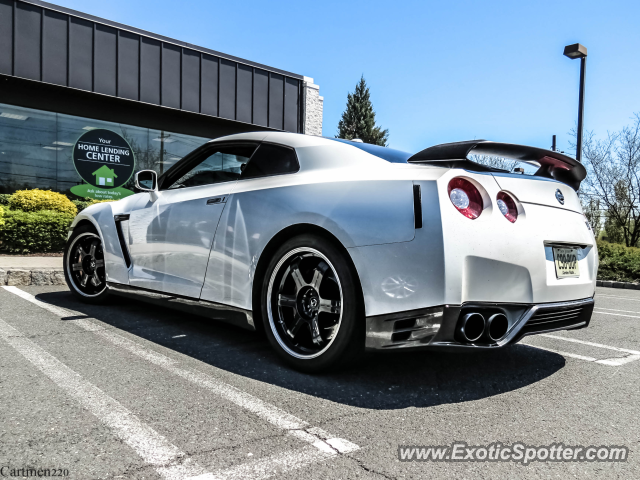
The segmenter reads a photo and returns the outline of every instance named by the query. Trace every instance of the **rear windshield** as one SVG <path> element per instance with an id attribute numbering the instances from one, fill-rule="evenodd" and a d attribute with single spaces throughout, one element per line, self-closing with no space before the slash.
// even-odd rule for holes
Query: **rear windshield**
<path id="1" fill-rule="evenodd" d="M 413 154 L 402 151 L 365 143 L 354 142 L 347 140 L 328 137 L 323 137 L 328 139 L 347 144 L 360 149 L 370 154 L 378 157 L 392 163 L 407 163 L 407 161 Z"/>

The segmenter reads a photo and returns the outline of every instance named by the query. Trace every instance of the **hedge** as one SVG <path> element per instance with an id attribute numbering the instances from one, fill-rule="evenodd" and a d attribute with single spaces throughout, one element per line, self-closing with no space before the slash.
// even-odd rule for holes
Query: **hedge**
<path id="1" fill-rule="evenodd" d="M 5 221 L 3 217 L 4 217 L 4 211 L 5 211 L 3 206 L 1 204 L 0 207 L 0 228 L 3 224 L 4 226 Z"/>
<path id="2" fill-rule="evenodd" d="M 10 194 L 0 194 L 0 206 L 4 205 L 8 206 L 9 204 L 9 200 L 11 196 Z"/>
<path id="3" fill-rule="evenodd" d="M 25 212 L 32 212 L 48 210 L 73 215 L 75 216 L 78 212 L 77 207 L 65 195 L 48 190 L 32 189 L 34 190 L 20 190 L 11 195 L 9 201 L 9 208 L 13 210 L 21 210 Z"/>
<path id="4" fill-rule="evenodd" d="M 600 263 L 598 273 L 598 279 L 603 280 L 610 280 L 628 282 L 638 282 L 640 279 L 640 248 L 631 247 L 627 247 L 623 245 L 600 241 L 597 243 Z"/>
<path id="5" fill-rule="evenodd" d="M 63 251 L 66 241 L 67 233 L 75 215 L 51 211 L 26 212 L 18 210 L 5 210 L 3 217 L 4 225 L 0 226 L 0 240 L 2 244 L 0 248 L 11 253 L 58 252 Z"/>

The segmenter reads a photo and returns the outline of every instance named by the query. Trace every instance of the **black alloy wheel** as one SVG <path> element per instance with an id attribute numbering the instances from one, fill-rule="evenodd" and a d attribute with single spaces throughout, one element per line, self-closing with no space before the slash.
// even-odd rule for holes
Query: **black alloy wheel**
<path id="1" fill-rule="evenodd" d="M 351 354 L 359 350 L 364 341 L 364 320 L 359 314 L 361 310 L 352 271 L 341 252 L 324 239 L 310 236 L 300 236 L 284 244 L 274 257 L 265 277 L 263 315 L 265 319 L 265 329 L 271 342 L 285 359 L 295 367 L 307 371 L 319 371 L 339 363 L 344 363 Z"/>
<path id="2" fill-rule="evenodd" d="M 92 303 L 103 299 L 108 292 L 106 280 L 104 253 L 101 239 L 99 235 L 89 227 L 80 227 L 74 231 L 67 243 L 64 258 L 64 267 L 65 279 L 72 292 L 84 300 Z"/>

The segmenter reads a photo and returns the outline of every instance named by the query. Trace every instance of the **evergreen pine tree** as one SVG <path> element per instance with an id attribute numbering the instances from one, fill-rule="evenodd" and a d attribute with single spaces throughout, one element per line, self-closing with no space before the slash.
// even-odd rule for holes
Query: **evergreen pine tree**
<path id="1" fill-rule="evenodd" d="M 387 146 L 388 135 L 389 135 L 388 129 L 382 130 L 382 128 L 375 125 L 375 114 L 370 99 L 370 91 L 363 76 L 362 76 L 353 94 L 348 93 L 347 105 L 338 126 L 338 133 L 337 138 L 346 139 L 350 140 L 356 138 L 360 139 L 366 143 L 383 146 Z"/>

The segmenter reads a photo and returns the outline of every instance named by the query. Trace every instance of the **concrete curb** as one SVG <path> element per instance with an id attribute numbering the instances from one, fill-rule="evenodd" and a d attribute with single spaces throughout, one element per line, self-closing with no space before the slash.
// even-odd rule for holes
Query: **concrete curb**
<path id="1" fill-rule="evenodd" d="M 600 287 L 616 288 L 629 289 L 640 290 L 640 284 L 627 282 L 623 282 L 603 280 L 597 280 L 596 285 Z"/>
<path id="2" fill-rule="evenodd" d="M 66 285 L 63 269 L 51 268 L 22 269 L 16 268 L 12 268 L 5 270 L 0 268 L 0 285 L 15 286 L 31 286 Z M 597 280 L 596 285 L 600 287 L 616 288 L 640 290 L 640 283 L 623 282 L 603 280 Z"/>
<path id="3" fill-rule="evenodd" d="M 11 268 L 9 269 L 0 269 L 0 285 L 15 286 L 35 286 L 66 285 L 63 269 L 49 268 L 25 269 Z"/>

